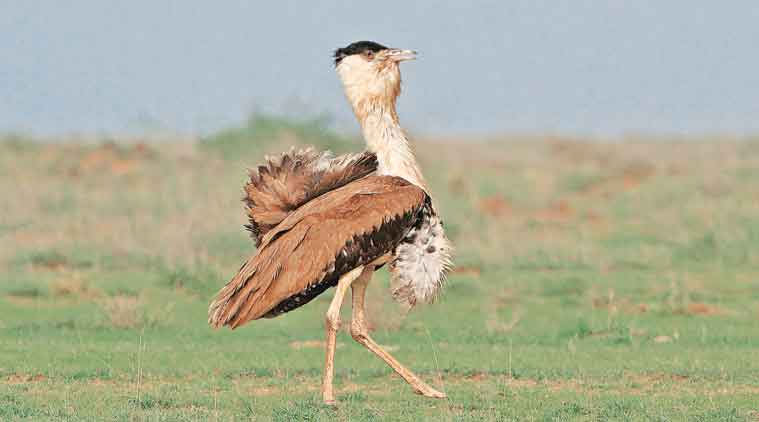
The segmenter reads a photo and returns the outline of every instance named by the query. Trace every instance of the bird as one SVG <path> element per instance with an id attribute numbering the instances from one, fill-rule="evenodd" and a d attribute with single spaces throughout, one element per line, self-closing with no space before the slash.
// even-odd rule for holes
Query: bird
<path id="1" fill-rule="evenodd" d="M 209 324 L 215 328 L 226 326 L 234 329 L 252 320 L 276 317 L 304 305 L 331 287 L 335 287 L 335 293 L 325 314 L 326 353 L 322 382 L 322 397 L 325 404 L 336 405 L 333 383 L 335 344 L 340 322 L 340 309 L 348 290 L 352 292 L 352 313 L 350 331 L 351 337 L 383 360 L 419 394 L 433 398 L 446 398 L 445 393 L 433 388 L 404 366 L 372 339 L 367 328 L 365 304 L 366 289 L 374 272 L 387 264 L 391 277 L 391 293 L 394 299 L 409 309 L 419 303 L 431 303 L 439 296 L 452 265 L 453 246 L 445 234 L 442 220 L 432 199 L 407 135 L 400 125 L 396 105 L 401 89 L 400 63 L 417 58 L 416 51 L 387 47 L 372 41 L 359 41 L 335 50 L 332 58 L 346 97 L 359 123 L 366 146 L 366 151 L 336 156 L 328 151 L 319 152 L 312 148 L 295 149 L 266 159 L 266 163 L 248 172 L 250 177 L 244 188 L 249 230 L 258 249 L 244 262 L 235 276 L 218 292 L 209 307 Z"/>

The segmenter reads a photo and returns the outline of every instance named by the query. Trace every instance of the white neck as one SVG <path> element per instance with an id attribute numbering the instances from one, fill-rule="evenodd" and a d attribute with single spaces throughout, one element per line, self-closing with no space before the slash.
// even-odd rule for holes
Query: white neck
<path id="1" fill-rule="evenodd" d="M 378 163 L 378 174 L 396 176 L 400 177 L 420 187 L 426 191 L 427 187 L 420 169 L 406 135 L 400 126 L 393 104 L 373 103 L 357 114 L 368 149 L 377 155 Z"/>
<path id="2" fill-rule="evenodd" d="M 350 56 L 343 59 L 336 69 L 343 83 L 345 93 L 361 126 L 368 150 L 376 154 L 378 161 L 378 174 L 401 177 L 425 190 L 428 190 L 406 135 L 400 127 L 396 110 L 396 102 L 401 90 L 401 76 L 396 62 L 378 67 L 357 56 Z"/>

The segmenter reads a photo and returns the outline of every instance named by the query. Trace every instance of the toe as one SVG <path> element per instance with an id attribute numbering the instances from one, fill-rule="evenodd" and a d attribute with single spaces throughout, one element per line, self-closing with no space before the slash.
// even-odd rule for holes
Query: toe
<path id="1" fill-rule="evenodd" d="M 431 391 L 424 395 L 431 398 L 445 398 L 447 397 L 445 393 L 435 390 L 431 390 Z"/>

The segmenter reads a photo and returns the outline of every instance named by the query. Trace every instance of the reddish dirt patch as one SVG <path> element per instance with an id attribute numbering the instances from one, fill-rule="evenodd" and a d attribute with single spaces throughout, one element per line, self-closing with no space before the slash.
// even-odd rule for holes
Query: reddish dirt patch
<path id="1" fill-rule="evenodd" d="M 32 375 L 26 374 L 11 374 L 6 378 L 6 382 L 12 384 L 17 384 L 35 382 L 41 382 L 46 380 L 48 378 L 41 374 Z"/>
<path id="2" fill-rule="evenodd" d="M 465 379 L 469 381 L 480 382 L 485 380 L 488 378 L 488 374 L 481 372 L 475 372 L 477 373 L 470 374 L 465 377 Z"/>
<path id="3" fill-rule="evenodd" d="M 137 164 L 136 160 L 126 159 L 117 159 L 112 162 L 110 166 L 111 172 L 116 175 L 122 175 L 130 173 L 136 168 Z"/>
<path id="4" fill-rule="evenodd" d="M 115 175 L 125 175 L 135 172 L 140 162 L 154 157 L 155 153 L 150 147 L 143 143 L 139 143 L 129 148 L 110 143 L 106 143 L 90 150 L 79 162 L 77 166 L 69 170 L 70 175 L 77 176 L 87 173 L 107 171 Z"/>
<path id="5" fill-rule="evenodd" d="M 634 162 L 627 165 L 622 171 L 622 183 L 625 189 L 633 189 L 639 186 L 653 175 L 655 171 L 654 166 L 646 162 Z"/>
<path id="6" fill-rule="evenodd" d="M 566 200 L 559 200 L 543 210 L 540 210 L 534 213 L 534 218 L 539 221 L 548 222 L 566 222 L 574 216 L 575 212 Z"/>
<path id="7" fill-rule="evenodd" d="M 131 149 L 132 154 L 140 157 L 147 158 L 152 158 L 157 154 L 154 150 L 144 142 L 135 143 Z"/>
<path id="8" fill-rule="evenodd" d="M 513 211 L 510 202 L 499 196 L 489 196 L 481 199 L 478 203 L 478 209 L 484 214 L 493 217 L 502 217 L 511 215 Z"/>
<path id="9" fill-rule="evenodd" d="M 703 303 L 689 303 L 686 309 L 686 313 L 693 315 L 718 315 L 724 313 L 720 309 L 714 306 Z"/>

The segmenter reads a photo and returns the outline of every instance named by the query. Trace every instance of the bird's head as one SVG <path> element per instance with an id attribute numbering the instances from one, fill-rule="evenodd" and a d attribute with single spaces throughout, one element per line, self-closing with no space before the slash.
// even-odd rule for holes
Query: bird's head
<path id="1" fill-rule="evenodd" d="M 336 70 L 342 82 L 347 96 L 359 119 L 369 106 L 390 106 L 394 112 L 395 101 L 401 91 L 401 79 L 399 67 L 399 62 L 415 59 L 417 52 L 387 47 L 371 41 L 359 41 L 334 51 L 334 58 Z"/>

